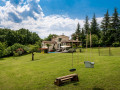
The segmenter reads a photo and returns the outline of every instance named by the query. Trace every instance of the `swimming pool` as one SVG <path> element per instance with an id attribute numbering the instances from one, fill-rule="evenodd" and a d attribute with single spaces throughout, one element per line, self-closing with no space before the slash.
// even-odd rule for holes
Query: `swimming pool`
<path id="1" fill-rule="evenodd" d="M 57 53 L 55 52 L 47 52 L 50 53 Z"/>
<path id="2" fill-rule="evenodd" d="M 47 52 L 50 53 L 62 53 L 60 52 Z"/>

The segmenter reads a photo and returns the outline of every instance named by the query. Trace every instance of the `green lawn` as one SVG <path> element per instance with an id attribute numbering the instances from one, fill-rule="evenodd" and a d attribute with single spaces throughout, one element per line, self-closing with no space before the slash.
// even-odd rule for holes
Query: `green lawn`
<path id="1" fill-rule="evenodd" d="M 0 90 L 20 90 L 24 89 L 31 90 L 55 90 L 53 89 L 62 90 L 87 90 L 85 89 L 94 90 L 98 90 L 102 89 L 109 90 L 115 90 L 120 89 L 120 58 L 119 51 L 120 53 L 120 48 L 111 48 L 114 52 L 111 53 L 114 55 L 110 56 L 99 56 L 97 47 L 91 50 L 89 49 L 88 48 L 87 53 L 85 53 L 85 49 L 83 53 L 74 53 L 73 60 L 74 58 L 74 68 L 76 68 L 76 71 L 74 72 L 69 72 L 69 69 L 71 69 L 72 61 L 71 62 L 72 54 L 70 53 L 57 53 L 47 54 L 35 53 L 35 60 L 33 61 L 31 61 L 31 57 L 32 55 L 30 54 L 18 57 L 13 57 L 1 58 L 0 61 Z M 69 83 L 59 87 L 55 85 L 54 86 L 54 82 L 55 78 L 62 76 L 64 76 L 73 73 L 77 73 L 79 77 L 79 82 Z M 95 63 L 95 68 L 85 68 L 84 61 L 94 61 Z M 108 48 L 105 49 L 108 50 Z M 89 53 L 92 52 L 91 54 Z"/>

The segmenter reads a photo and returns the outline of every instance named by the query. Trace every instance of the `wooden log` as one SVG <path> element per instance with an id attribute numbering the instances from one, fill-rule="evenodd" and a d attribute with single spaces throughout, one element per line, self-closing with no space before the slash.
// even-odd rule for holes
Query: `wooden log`
<path id="1" fill-rule="evenodd" d="M 58 86 L 59 86 L 64 83 L 70 81 L 68 82 L 75 81 L 79 81 L 78 76 L 77 74 L 73 74 L 69 75 L 56 78 L 55 82 L 53 83 Z"/>

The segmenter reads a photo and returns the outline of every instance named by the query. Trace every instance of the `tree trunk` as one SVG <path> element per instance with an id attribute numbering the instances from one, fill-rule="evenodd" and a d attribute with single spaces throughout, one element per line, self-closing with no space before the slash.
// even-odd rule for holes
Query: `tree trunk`
<path id="1" fill-rule="evenodd" d="M 34 53 L 32 51 L 32 61 L 34 61 Z"/>

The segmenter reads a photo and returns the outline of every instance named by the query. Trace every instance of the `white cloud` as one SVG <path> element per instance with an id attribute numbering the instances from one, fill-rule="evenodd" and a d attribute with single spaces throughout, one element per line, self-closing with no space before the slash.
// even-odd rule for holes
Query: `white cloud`
<path id="1" fill-rule="evenodd" d="M 97 17 L 97 22 L 100 26 L 102 19 L 103 21 L 103 17 L 99 17 L 98 19 Z"/>
<path id="2" fill-rule="evenodd" d="M 55 15 L 45 16 L 39 4 L 38 6 L 40 11 L 41 9 L 41 11 L 42 12 L 38 13 L 33 10 L 32 12 L 34 16 L 36 19 L 32 18 L 34 17 L 28 16 L 27 16 L 24 18 L 19 14 L 22 13 L 22 12 L 31 10 L 31 6 L 30 8 L 29 3 L 22 6 L 18 5 L 17 8 L 14 6 L 8 1 L 7 1 L 5 6 L 1 7 L 0 5 L 0 13 L 1 11 L 0 17 L 1 21 L 0 25 L 2 28 L 6 27 L 4 28 L 9 28 L 15 30 L 17 30 L 21 28 L 25 28 L 28 29 L 33 32 L 37 32 L 41 38 L 47 37 L 50 34 L 56 34 L 61 35 L 63 33 L 68 36 L 69 36 L 74 32 L 75 32 L 78 21 L 80 24 L 82 28 L 84 24 L 84 20 L 75 19 L 71 19 L 71 18 L 65 16 Z M 16 15 L 21 19 L 22 19 L 22 22 L 18 23 L 16 23 L 8 19 L 9 16 L 8 15 L 9 12 L 13 12 Z M 98 22 L 100 23 L 102 19 L 103 18 L 97 18 Z M 38 2 L 41 0 L 36 0 L 36 2 Z M 30 3 L 30 0 L 29 1 Z"/>
<path id="3" fill-rule="evenodd" d="M 36 0 L 36 2 L 40 2 L 40 0 Z"/>
<path id="4" fill-rule="evenodd" d="M 22 12 L 26 10 L 27 11 L 31 10 L 30 9 L 28 5 L 23 5 L 25 6 L 17 6 L 17 8 L 16 8 L 18 12 L 22 13 Z"/>

